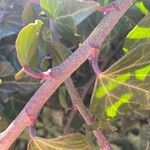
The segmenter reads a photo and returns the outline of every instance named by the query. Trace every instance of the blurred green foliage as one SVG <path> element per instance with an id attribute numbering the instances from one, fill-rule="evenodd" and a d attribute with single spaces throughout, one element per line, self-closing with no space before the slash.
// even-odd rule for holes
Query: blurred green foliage
<path id="1" fill-rule="evenodd" d="M 17 34 L 23 27 L 23 26 L 35 21 L 35 19 L 40 19 L 44 24 L 40 36 L 40 40 L 37 45 L 38 61 L 35 69 L 39 71 L 48 69 L 48 68 L 59 64 L 73 52 L 76 50 L 80 43 L 82 43 L 96 26 L 103 18 L 103 14 L 94 11 L 95 3 L 91 2 L 93 5 L 92 9 L 88 9 L 89 7 L 86 2 L 81 5 L 78 2 L 72 5 L 66 0 L 66 4 L 70 7 L 70 12 L 65 8 L 66 12 L 62 13 L 65 17 L 61 17 L 57 14 L 53 14 L 52 10 L 52 17 L 47 16 L 47 11 L 43 12 L 39 5 L 34 5 L 30 2 L 26 0 L 22 1 L 12 0 L 1 0 L 0 3 L 0 80 L 2 81 L 0 84 L 0 127 L 3 131 L 8 125 L 18 114 L 29 99 L 41 84 L 41 80 L 33 79 L 27 76 L 19 80 L 15 80 L 15 75 L 21 68 L 17 58 L 15 44 Z M 123 117 L 118 118 L 112 123 L 117 129 L 116 133 L 106 132 L 113 146 L 114 150 L 139 150 L 144 149 L 148 146 L 150 139 L 150 114 L 143 112 L 133 112 L 135 113 L 130 113 Z M 122 51 L 124 42 L 127 35 L 150 10 L 150 0 L 137 0 L 137 3 L 129 9 L 118 23 L 106 40 L 101 50 L 101 54 L 99 58 L 99 65 L 103 71 L 108 68 L 124 55 L 124 52 Z M 67 117 L 70 112 L 69 110 L 72 105 L 68 102 L 70 99 L 64 85 L 60 87 L 50 99 L 44 107 L 37 121 L 36 127 L 38 136 L 49 138 L 57 137 L 62 134 L 67 122 Z M 94 74 L 87 61 L 72 75 L 72 77 L 77 89 L 82 95 L 85 90 L 84 102 L 86 106 L 89 106 L 90 97 L 91 97 L 94 84 L 93 77 L 94 79 Z M 69 129 L 68 129 L 70 133 L 75 132 L 79 132 L 86 133 L 87 137 L 91 137 L 88 131 L 85 130 L 83 121 L 80 115 L 77 112 L 73 121 Z M 15 143 L 13 149 L 18 150 L 26 148 L 28 137 L 27 131 L 25 131 Z M 96 0 L 100 3 L 105 5 L 114 0 Z M 97 145 L 94 140 L 92 140 L 94 149 L 98 149 Z M 48 62 L 42 67 L 41 63 L 46 59 Z M 80 6 L 80 9 L 72 6 Z M 50 58 L 48 57 L 52 56 L 52 63 Z M 63 94 L 63 103 L 61 98 Z"/>

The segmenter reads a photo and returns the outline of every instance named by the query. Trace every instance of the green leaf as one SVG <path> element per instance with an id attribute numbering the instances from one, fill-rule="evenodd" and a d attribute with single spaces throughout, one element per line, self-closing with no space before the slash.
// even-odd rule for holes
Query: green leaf
<path id="1" fill-rule="evenodd" d="M 109 1 L 111 2 L 111 0 L 99 0 L 100 4 L 106 5 L 110 2 Z"/>
<path id="2" fill-rule="evenodd" d="M 68 20 L 70 18 L 72 18 L 74 21 L 75 25 L 77 25 L 83 21 L 86 18 L 90 15 L 97 10 L 98 3 L 93 1 L 84 1 L 66 0 L 40 0 L 40 4 L 41 6 L 48 16 L 56 18 L 59 20 L 62 20 L 59 18 L 63 18 L 63 20 Z M 64 19 L 65 17 L 66 19 Z M 71 21 L 67 21 L 69 22 Z"/>
<path id="3" fill-rule="evenodd" d="M 73 32 L 72 34 L 76 33 L 77 31 L 77 30 L 76 26 L 79 24 L 90 15 L 97 10 L 98 3 L 93 1 L 82 1 L 66 0 L 60 1 L 62 0 L 40 0 L 41 6 L 45 11 L 46 9 L 46 14 L 55 18 L 57 23 L 57 28 L 58 32 L 62 35 L 62 30 L 65 30 L 65 34 L 66 33 L 70 34 L 69 33 Z"/>
<path id="4" fill-rule="evenodd" d="M 0 61 L 0 77 L 4 77 L 10 75 L 12 75 L 15 71 L 14 67 L 7 61 Z"/>
<path id="5" fill-rule="evenodd" d="M 143 14 L 148 14 L 149 12 L 149 11 L 145 6 L 143 1 L 138 1 L 140 2 L 136 2 L 135 5 L 136 7 L 140 9 Z"/>
<path id="6" fill-rule="evenodd" d="M 40 5 L 45 12 L 49 17 L 54 17 L 54 18 L 58 17 L 63 10 L 63 5 L 62 0 L 40 0 Z"/>
<path id="7" fill-rule="evenodd" d="M 62 18 L 72 17 L 74 21 L 75 25 L 75 26 L 79 24 L 90 15 L 97 10 L 97 6 L 100 5 L 96 2 L 92 1 L 81 1 L 69 0 L 65 0 L 63 1 L 64 5 L 64 10 L 59 18 L 60 18 L 64 17 Z"/>
<path id="8" fill-rule="evenodd" d="M 75 45 L 79 43 L 81 39 L 80 35 L 79 35 L 76 33 L 77 29 L 73 23 L 71 27 L 71 20 L 69 24 L 69 21 L 68 24 L 63 24 L 62 22 L 58 22 L 57 20 L 56 25 L 56 29 L 61 38 L 61 39 L 65 45 Z"/>
<path id="9" fill-rule="evenodd" d="M 96 117 L 99 121 L 99 126 L 100 126 L 105 128 L 107 123 L 108 123 L 108 125 L 118 117 L 131 111 L 146 110 L 150 110 L 150 48 L 150 44 L 148 41 L 146 42 L 138 45 L 117 62 L 113 65 L 107 70 L 101 74 L 99 78 L 97 78 L 95 85 L 94 91 L 92 97 L 90 108 L 92 112 Z"/>
<path id="10" fill-rule="evenodd" d="M 37 119 L 37 123 L 36 126 L 38 130 L 37 131 L 37 135 L 42 136 L 40 137 L 45 137 L 45 133 L 49 133 L 47 134 L 52 137 L 57 137 L 63 132 L 64 120 L 64 112 L 58 108 L 60 106 L 56 100 L 54 105 L 47 105 L 44 107 L 43 108 L 38 120 Z M 56 97 L 53 98 L 56 99 Z"/>
<path id="11" fill-rule="evenodd" d="M 77 31 L 77 30 L 74 20 L 72 16 L 68 16 L 66 17 L 67 16 L 58 18 L 56 24 L 57 22 L 56 26 L 57 24 L 57 28 L 58 32 L 60 29 L 58 28 L 62 28 L 62 31 L 65 27 L 68 31 L 69 28 L 69 30 L 74 32 L 75 34 Z"/>
<path id="12" fill-rule="evenodd" d="M 17 7 L 17 9 L 10 9 L 6 10 L 0 9 L 0 39 L 4 37 L 12 35 L 18 33 L 22 26 L 21 17 L 22 9 L 21 11 L 20 7 Z"/>
<path id="13" fill-rule="evenodd" d="M 35 63 L 34 57 L 36 59 L 37 50 L 35 49 L 37 49 L 38 39 L 40 32 L 41 27 L 43 23 L 39 20 L 36 20 L 35 23 L 31 23 L 23 28 L 19 33 L 17 38 L 16 43 L 17 55 L 19 60 L 22 66 L 23 65 L 28 65 L 30 67 L 34 64 L 32 63 L 36 64 Z"/>
<path id="14" fill-rule="evenodd" d="M 49 68 L 50 64 L 49 60 L 44 58 L 41 62 L 40 67 L 41 69 L 46 70 Z"/>
<path id="15" fill-rule="evenodd" d="M 62 36 L 64 42 L 66 43 L 70 43 L 70 38 L 71 40 L 72 41 L 78 41 L 82 38 L 77 34 L 77 25 L 78 25 L 90 15 L 94 12 L 96 11 L 98 4 L 97 2 L 91 1 L 80 1 L 68 0 L 64 0 L 63 2 L 64 10 L 59 17 L 56 18 L 56 29 L 60 36 Z"/>
<path id="16" fill-rule="evenodd" d="M 24 94 L 28 95 L 30 93 L 34 92 L 40 84 L 40 83 L 36 81 L 31 81 L 30 79 L 26 79 L 17 81 L 16 82 L 12 76 L 7 76 L 8 79 L 6 80 L 7 79 L 3 80 L 5 79 L 2 80 L 2 84 L 0 84 L 0 99 L 1 101 L 5 101 L 5 102 L 9 101 L 12 94 L 17 91 L 18 92 L 22 94 Z"/>
<path id="17" fill-rule="evenodd" d="M 62 107 L 66 110 L 68 109 L 67 96 L 67 91 L 65 86 L 61 86 L 59 89 L 59 102 Z"/>
<path id="18" fill-rule="evenodd" d="M 14 120 L 19 113 L 23 108 L 25 105 L 27 101 L 27 97 L 28 98 L 26 94 L 21 94 L 18 92 L 14 92 L 13 95 L 12 93 L 10 97 L 9 95 L 9 101 L 5 102 L 6 104 L 4 105 L 4 109 L 3 113 L 7 116 L 7 119 L 11 121 Z"/>
<path id="19" fill-rule="evenodd" d="M 60 138 L 50 139 L 50 140 L 42 138 L 36 137 L 30 140 L 28 144 L 28 150 L 35 150 L 39 149 L 48 150 L 59 150 L 57 149 L 62 150 L 90 150 L 92 149 L 89 142 L 84 135 L 80 134 L 81 133 L 77 133 L 75 134 L 71 134 L 66 136 L 58 137 Z"/>
<path id="20" fill-rule="evenodd" d="M 24 25 L 28 25 L 30 23 L 34 22 L 38 17 L 34 9 L 34 4 L 30 2 L 27 2 L 24 7 L 22 14 L 22 20 Z"/>
<path id="21" fill-rule="evenodd" d="M 53 65 L 55 65 L 53 66 L 58 65 L 62 62 L 68 57 L 70 56 L 72 52 L 63 45 L 60 43 L 52 43 L 52 47 L 54 48 L 51 49 L 51 53 L 52 52 L 54 56 L 54 60 Z"/>
<path id="22" fill-rule="evenodd" d="M 2 132 L 8 127 L 9 123 L 7 118 L 4 114 L 0 113 L 0 132 Z"/>
<path id="23" fill-rule="evenodd" d="M 138 24 L 134 29 L 135 30 L 133 30 L 128 34 L 127 38 L 133 40 L 131 39 L 135 40 L 134 39 L 136 40 L 139 39 L 150 38 L 150 33 L 149 35 L 150 29 L 150 28 L 142 27 L 141 28 Z"/>
<path id="24" fill-rule="evenodd" d="M 107 5 L 109 2 L 109 0 L 104 0 L 104 4 Z"/>
<path id="25" fill-rule="evenodd" d="M 148 41 L 149 41 L 150 35 L 150 14 L 146 15 L 139 23 L 139 24 L 136 25 L 132 31 L 130 31 L 126 38 L 123 50 L 125 51 L 123 52 L 128 52 L 130 48 L 131 51 L 134 47 L 135 47 L 141 43 Z"/>
<path id="26" fill-rule="evenodd" d="M 39 85 L 40 85 L 39 81 L 31 79 L 32 78 L 26 78 L 23 80 L 15 81 L 14 76 L 16 72 L 15 65 L 12 66 L 12 64 L 16 64 L 15 63 L 7 61 L 7 59 L 11 60 L 11 58 L 13 55 L 12 50 L 11 53 L 7 54 L 9 56 L 5 57 L 5 55 L 0 55 L 0 83 L 0 106 L 5 103 L 7 105 L 6 103 L 12 98 L 13 93 L 17 92 L 17 94 L 21 94 L 28 95 L 36 90 Z M 7 53 L 10 52 L 6 49 L 7 52 Z M 11 100 L 11 104 L 13 103 Z M 17 58 L 16 59 L 17 61 Z"/>

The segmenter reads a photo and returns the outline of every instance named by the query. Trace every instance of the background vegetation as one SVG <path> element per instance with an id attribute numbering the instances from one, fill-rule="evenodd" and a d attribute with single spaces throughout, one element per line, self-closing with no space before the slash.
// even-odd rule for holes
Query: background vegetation
<path id="1" fill-rule="evenodd" d="M 41 84 L 40 80 L 26 76 L 19 80 L 20 74 L 16 76 L 21 67 L 16 54 L 15 42 L 19 31 L 26 25 L 39 17 L 45 22 L 47 22 L 46 15 L 42 13 L 38 5 L 34 5 L 28 1 L 8 0 L 1 0 L 0 3 L 0 131 L 3 131 L 19 113 L 33 94 Z M 57 137 L 64 132 L 67 123 L 67 119 L 70 114 L 75 114 L 72 122 L 70 126 L 67 130 L 67 133 L 79 132 L 84 133 L 89 137 L 91 136 L 89 131 L 84 129 L 86 128 L 83 120 L 79 114 L 74 112 L 71 108 L 70 98 L 64 85 L 61 86 L 50 99 L 44 107 L 37 121 L 36 127 L 38 136 L 48 138 Z M 130 113 L 118 119 L 114 122 L 114 126 L 118 129 L 113 133 L 107 134 L 110 140 L 112 145 L 115 150 L 142 150 L 150 148 L 150 114 L 147 112 L 136 112 L 134 113 Z M 124 55 L 123 46 L 127 35 L 137 24 L 143 17 L 149 13 L 150 7 L 150 0 L 138 0 L 127 12 L 122 18 L 113 30 L 103 45 L 99 59 L 99 67 L 104 71 Z M 57 25 L 59 32 L 59 36 L 61 36 L 61 41 L 68 50 L 63 51 L 63 46 L 59 45 L 58 49 L 61 49 L 60 55 L 64 54 L 65 57 L 76 50 L 79 44 L 83 42 L 90 33 L 103 18 L 103 14 L 94 11 L 92 14 L 86 17 L 80 22 L 76 24 L 76 29 L 72 26 L 71 21 L 68 28 L 65 24 L 64 20 L 58 20 Z M 72 76 L 75 84 L 82 97 L 86 106 L 89 106 L 90 100 L 94 86 L 95 76 L 91 67 L 87 60 Z M 38 49 L 38 57 L 33 60 L 38 59 L 38 63 L 35 70 L 45 70 L 49 67 L 55 66 L 58 64 L 56 56 L 54 57 L 57 51 L 52 51 L 50 46 L 47 44 L 52 37 L 47 25 L 43 30 L 42 36 Z M 28 138 L 27 132 L 25 131 L 11 148 L 17 150 L 26 149 L 26 146 Z M 102 4 L 108 4 L 109 0 L 99 0 L 98 2 Z M 94 148 L 98 149 L 96 144 L 93 139 Z M 44 56 L 52 58 L 47 60 Z M 78 9 L 75 5 L 74 9 Z"/>

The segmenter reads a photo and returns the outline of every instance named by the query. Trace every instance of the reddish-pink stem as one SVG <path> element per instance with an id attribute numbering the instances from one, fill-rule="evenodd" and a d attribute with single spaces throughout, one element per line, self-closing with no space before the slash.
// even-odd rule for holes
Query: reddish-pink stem
<path id="1" fill-rule="evenodd" d="M 116 3 L 111 3 L 106 6 L 103 6 L 99 5 L 97 9 L 97 11 L 101 12 L 105 15 L 112 12 L 113 11 L 119 10 L 119 8 L 114 4 Z"/>
<path id="2" fill-rule="evenodd" d="M 38 4 L 39 2 L 39 0 L 30 0 L 31 3 Z"/>
<path id="3" fill-rule="evenodd" d="M 91 47 L 91 54 L 89 58 L 90 63 L 91 61 L 92 67 L 97 77 L 100 75 L 101 71 L 98 65 L 98 62 L 99 50 L 98 48 Z"/>
<path id="4" fill-rule="evenodd" d="M 100 48 L 102 44 L 111 31 L 128 8 L 133 4 L 134 0 L 117 0 L 115 3 L 119 9 L 119 11 L 114 11 L 105 16 L 104 18 L 87 39 L 75 52 L 62 63 L 58 66 L 52 69 L 51 74 L 52 77 L 56 77 L 50 80 L 46 80 L 37 91 L 31 98 L 23 109 L 14 121 L 9 125 L 7 129 L 0 134 L 0 149 L 3 150 L 7 150 L 11 145 L 18 137 L 24 130 L 26 127 L 31 126 L 32 122 L 30 119 L 29 114 L 35 116 L 37 115 L 43 106 L 49 98 L 64 81 L 76 70 L 87 60 L 91 53 L 89 45 L 86 43 L 94 43 L 98 45 Z M 93 119 L 86 114 L 85 114 L 89 119 Z M 98 134 L 98 132 L 96 129 L 96 134 Z"/>
<path id="5" fill-rule="evenodd" d="M 34 78 L 45 79 L 50 78 L 50 75 L 51 69 L 47 70 L 49 71 L 39 73 L 35 72 L 28 67 L 27 65 L 23 65 L 22 68 L 23 66 L 23 71 L 28 75 Z"/>
<path id="6" fill-rule="evenodd" d="M 84 119 L 87 124 L 87 125 L 91 125 L 93 124 L 95 120 L 91 113 L 89 111 L 85 106 L 83 103 L 83 102 L 80 96 L 76 90 L 74 86 L 73 81 L 72 82 L 71 78 L 68 78 L 65 82 L 65 84 L 67 88 L 68 92 L 70 96 L 74 107 L 78 108 L 77 109 L 80 113 Z M 105 137 L 100 129 L 96 129 L 98 130 L 93 131 L 94 134 L 97 139 L 99 146 L 103 149 L 101 150 L 106 150 L 105 148 L 107 148 L 107 150 L 112 150 L 111 149 L 111 147 L 109 143 Z"/>
<path id="7" fill-rule="evenodd" d="M 64 134 L 67 134 L 68 132 L 69 127 L 70 127 L 75 115 L 77 111 L 77 109 L 73 109 L 73 111 L 72 109 L 70 113 L 67 117 L 67 120 L 66 125 L 64 130 Z M 79 99 L 84 100 L 85 97 L 89 89 L 94 81 L 94 77 L 92 78 L 91 79 L 91 80 L 84 85 L 83 88 L 81 95 L 81 98 Z M 72 90 L 71 93 L 74 93 Z M 74 88 L 75 90 L 75 87 Z"/>
<path id="8" fill-rule="evenodd" d="M 109 142 L 108 141 L 100 129 L 98 129 L 94 131 L 93 132 L 95 136 L 98 140 L 97 139 L 99 146 L 100 144 L 101 149 L 99 150 L 112 150 L 112 149 Z"/>

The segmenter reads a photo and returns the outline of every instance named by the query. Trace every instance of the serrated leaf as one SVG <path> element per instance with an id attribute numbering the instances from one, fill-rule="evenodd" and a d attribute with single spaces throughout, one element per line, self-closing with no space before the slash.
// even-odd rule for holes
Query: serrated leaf
<path id="1" fill-rule="evenodd" d="M 42 21 L 38 20 L 36 20 L 35 23 L 31 23 L 23 28 L 19 33 L 17 38 L 16 43 L 17 55 L 19 60 L 22 66 L 23 65 L 27 65 L 29 67 L 34 66 L 32 65 L 36 63 L 37 62 L 33 59 L 35 58 L 36 60 L 37 49 L 36 51 L 37 47 L 38 39 L 41 27 L 43 25 Z"/>
<path id="2" fill-rule="evenodd" d="M 105 122 L 110 122 L 112 121 L 121 115 L 122 115 L 131 111 L 137 110 L 137 111 L 142 109 L 150 110 L 150 55 L 150 42 L 146 42 L 138 45 L 137 44 L 135 48 L 128 53 L 121 59 L 100 75 L 100 77 L 96 79 L 95 87 L 92 98 L 90 108 L 92 112 L 100 122 L 100 127 L 104 127 Z M 103 120 L 103 122 L 100 121 Z"/>
<path id="3" fill-rule="evenodd" d="M 63 10 L 63 5 L 62 0 L 40 0 L 40 5 L 45 12 L 48 16 L 56 18 L 57 17 L 58 17 Z"/>
<path id="4" fill-rule="evenodd" d="M 135 47 L 141 43 L 146 42 L 144 41 L 149 41 L 150 37 L 150 14 L 147 14 L 134 28 L 132 31 L 130 31 L 126 38 L 123 50 L 127 53 L 130 50 L 128 49 L 132 50 Z"/>
<path id="5" fill-rule="evenodd" d="M 48 150 L 59 150 L 57 149 L 62 150 L 92 150 L 91 146 L 90 146 L 89 142 L 84 135 L 80 134 L 81 133 L 77 133 L 75 134 L 71 134 L 66 136 L 62 136 L 58 138 L 47 140 L 49 139 L 47 139 L 36 137 L 30 140 L 28 144 L 28 150 L 35 150 L 39 149 Z"/>

